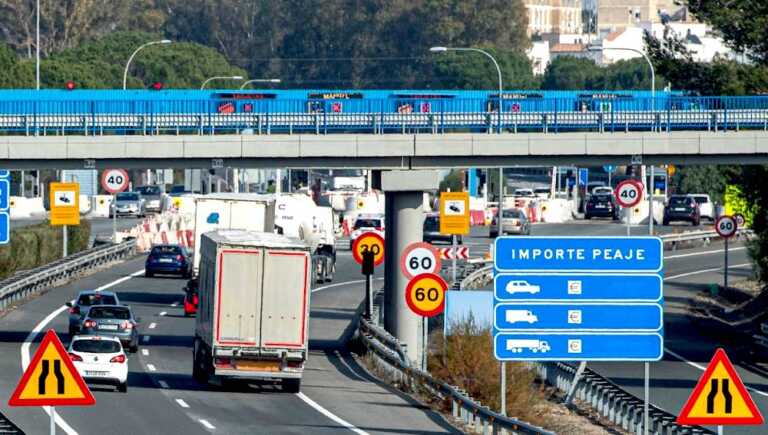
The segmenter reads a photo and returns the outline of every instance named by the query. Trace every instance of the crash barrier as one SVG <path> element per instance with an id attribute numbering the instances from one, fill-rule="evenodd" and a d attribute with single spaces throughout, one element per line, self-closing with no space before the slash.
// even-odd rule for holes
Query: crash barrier
<path id="1" fill-rule="evenodd" d="M 96 195 L 91 197 L 91 208 L 90 215 L 93 217 L 109 217 L 111 204 L 113 199 L 113 195 Z"/>
<path id="2" fill-rule="evenodd" d="M 381 328 L 361 317 L 359 325 L 360 339 L 373 357 L 376 364 L 399 384 L 408 386 L 412 389 L 422 391 L 441 401 L 450 401 L 451 405 L 452 416 L 464 425 L 466 429 L 475 433 L 490 434 L 506 433 L 511 434 L 527 434 L 554 435 L 554 433 L 514 418 L 501 415 L 471 398 L 466 392 L 455 386 L 434 378 L 431 374 L 410 365 L 402 344 L 395 338 Z"/>
<path id="3" fill-rule="evenodd" d="M 172 211 L 168 211 L 144 219 L 141 223 L 126 231 L 122 231 L 118 233 L 118 241 L 129 239 L 136 239 L 136 252 L 148 252 L 154 245 L 161 244 L 177 244 L 189 248 L 194 248 L 194 225 L 191 216 Z"/>
<path id="4" fill-rule="evenodd" d="M 625 391 L 607 379 L 587 368 L 579 379 L 575 392 L 575 397 L 599 412 L 602 416 L 625 430 L 638 435 L 644 433 L 644 401 Z M 688 434 L 693 435 L 716 433 L 700 426 L 683 426 L 676 423 L 677 416 L 650 404 L 649 421 L 649 434 L 667 435 Z M 563 392 L 569 392 L 574 381 L 577 368 L 568 364 L 557 362 L 537 363 L 532 364 L 541 379 Z"/>
<path id="5" fill-rule="evenodd" d="M 127 258 L 135 253 L 135 241 L 131 240 L 118 244 L 101 246 L 80 252 L 40 267 L 21 272 L 0 281 L 0 310 L 4 310 L 13 304 L 53 287 L 64 283 L 83 274 L 102 267 L 108 264 Z"/>
<path id="6" fill-rule="evenodd" d="M 648 223 L 649 209 L 649 204 L 647 199 L 645 199 L 632 208 L 632 213 L 630 217 L 630 224 L 639 224 Z M 653 212 L 655 222 L 659 224 L 663 222 L 665 204 L 663 199 L 654 199 Z M 626 224 L 628 217 L 626 209 L 622 209 L 622 212 L 620 216 L 622 222 Z"/>
<path id="7" fill-rule="evenodd" d="M 15 196 L 11 196 L 9 199 L 10 219 L 28 218 L 37 215 L 44 215 L 46 211 L 43 205 L 43 198 L 39 197 L 35 198 L 31 198 Z"/>

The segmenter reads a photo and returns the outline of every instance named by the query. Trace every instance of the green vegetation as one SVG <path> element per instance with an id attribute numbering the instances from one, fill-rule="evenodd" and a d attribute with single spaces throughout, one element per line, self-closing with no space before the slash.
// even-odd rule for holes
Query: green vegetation
<path id="1" fill-rule="evenodd" d="M 576 89 L 640 90 L 647 90 L 651 88 L 651 74 L 647 63 L 642 58 L 624 61 L 620 61 L 608 66 L 599 66 L 591 59 L 563 56 L 555 59 L 548 66 L 542 80 L 541 88 L 549 90 Z M 657 75 L 657 89 L 663 88 L 666 84 L 666 79 Z"/>
<path id="2" fill-rule="evenodd" d="M 30 269 L 46 264 L 61 258 L 62 250 L 62 232 L 61 227 L 52 227 L 47 222 L 11 230 L 10 244 L 0 246 L 0 279 L 6 278 L 18 271 Z M 68 253 L 72 254 L 87 249 L 91 231 L 90 222 L 82 219 L 80 226 L 68 226 Z"/>

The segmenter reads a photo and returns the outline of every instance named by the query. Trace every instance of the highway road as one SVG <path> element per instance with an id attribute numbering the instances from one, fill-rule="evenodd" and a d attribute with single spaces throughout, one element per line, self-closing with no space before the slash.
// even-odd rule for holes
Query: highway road
<path id="1" fill-rule="evenodd" d="M 181 307 L 183 281 L 175 278 L 143 278 L 143 256 L 48 292 L 0 318 L 0 389 L 10 394 L 21 374 L 22 362 L 28 359 L 44 331 L 53 327 L 67 343 L 65 301 L 72 299 L 79 290 L 98 288 L 116 291 L 123 302 L 130 304 L 141 319 L 142 346 L 139 352 L 130 356 L 129 392 L 123 395 L 108 388 L 94 388 L 97 405 L 90 408 L 59 408 L 60 427 L 67 434 L 201 433 L 282 433 L 432 434 L 457 432 L 440 416 L 371 377 L 346 351 L 344 343 L 352 332 L 363 295 L 359 272 L 348 251 L 341 251 L 335 283 L 313 288 L 310 326 L 311 354 L 300 395 L 286 394 L 274 385 L 250 385 L 236 390 L 200 386 L 191 379 L 191 347 L 194 319 L 183 317 Z M 666 330 L 668 353 L 664 361 L 652 365 L 652 397 L 654 404 L 677 413 L 718 343 L 697 333 L 680 311 L 701 284 L 718 280 L 723 254 L 716 246 L 668 254 L 666 265 Z M 537 235 L 624 235 L 625 226 L 599 222 L 535 225 L 532 232 Z M 602 363 L 589 366 L 638 396 L 642 396 L 642 363 Z M 49 417 L 39 408 L 10 408 L 0 400 L 0 411 L 28 433 L 46 433 Z M 762 411 L 768 415 L 768 389 L 765 376 L 740 364 L 739 371 L 750 386 L 765 393 L 754 395 Z M 490 241 L 482 228 L 465 240 L 476 255 L 486 249 Z M 735 276 L 748 273 L 745 249 L 737 246 L 731 256 Z M 636 226 L 633 230 L 642 235 L 644 227 Z M 734 433 L 762 433 L 758 431 L 728 431 Z"/>
<path id="2" fill-rule="evenodd" d="M 92 237 L 101 236 L 111 236 L 113 228 L 113 224 L 112 219 L 101 217 L 94 217 L 92 218 L 88 218 L 91 224 L 91 229 Z M 33 218 L 13 219 L 11 222 L 11 228 L 17 228 L 36 224 L 44 222 L 48 222 L 48 218 L 38 217 L 31 217 Z M 141 222 L 142 218 L 124 217 L 119 217 L 116 222 L 118 230 L 125 230 L 133 227 Z"/>

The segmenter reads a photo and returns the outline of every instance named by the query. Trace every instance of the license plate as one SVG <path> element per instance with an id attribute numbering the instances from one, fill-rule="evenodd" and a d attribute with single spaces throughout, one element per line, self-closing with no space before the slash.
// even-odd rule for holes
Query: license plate
<path id="1" fill-rule="evenodd" d="M 681 211 L 683 212 L 687 210 L 684 208 L 676 208 L 673 210 L 677 211 Z"/>
<path id="2" fill-rule="evenodd" d="M 115 331 L 118 329 L 118 325 L 107 324 L 103 324 L 98 326 L 98 329 L 103 330 L 111 330 Z"/>
<path id="3" fill-rule="evenodd" d="M 235 360 L 235 368 L 242 370 L 262 371 L 275 372 L 280 372 L 280 361 L 263 361 L 241 360 Z"/>
<path id="4" fill-rule="evenodd" d="M 601 208 L 602 209 L 607 207 L 603 204 L 598 204 L 594 207 L 599 208 Z"/>
<path id="5" fill-rule="evenodd" d="M 161 258 L 160 257 L 159 262 L 164 263 L 172 263 L 173 261 L 173 259 L 167 258 Z"/>
<path id="6" fill-rule="evenodd" d="M 86 370 L 85 373 L 86 376 L 99 377 L 107 376 L 108 374 L 108 372 L 102 371 L 90 371 Z"/>

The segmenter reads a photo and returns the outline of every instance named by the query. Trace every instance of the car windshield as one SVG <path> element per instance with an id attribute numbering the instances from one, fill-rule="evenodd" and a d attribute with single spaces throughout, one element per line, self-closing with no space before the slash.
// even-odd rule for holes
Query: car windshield
<path id="1" fill-rule="evenodd" d="M 159 186 L 143 186 L 136 189 L 136 190 L 143 195 L 160 195 L 161 191 Z"/>
<path id="2" fill-rule="evenodd" d="M 129 320 L 131 316 L 129 310 L 125 308 L 115 307 L 94 307 L 89 310 L 88 317 L 95 319 L 108 319 Z"/>
<path id="3" fill-rule="evenodd" d="M 690 199 L 685 197 L 671 197 L 669 201 L 669 204 L 673 206 L 685 206 L 689 205 L 689 203 Z"/>
<path id="4" fill-rule="evenodd" d="M 77 352 L 92 353 L 117 353 L 121 351 L 121 346 L 119 342 L 110 340 L 77 340 L 72 343 L 72 350 Z"/>
<path id="5" fill-rule="evenodd" d="M 83 294 L 78 298 L 77 305 L 81 306 L 104 305 L 113 305 L 117 304 L 116 298 L 112 295 L 107 295 L 96 293 L 91 294 Z"/>
<path id="6" fill-rule="evenodd" d="M 378 219 L 362 219 L 358 218 L 355 222 L 354 228 L 356 229 L 363 228 L 376 228 L 381 227 L 381 221 Z"/>
<path id="7" fill-rule="evenodd" d="M 439 229 L 439 218 L 435 216 L 429 216 L 425 218 L 424 225 L 424 230 L 429 231 L 438 231 Z"/>
<path id="8" fill-rule="evenodd" d="M 697 203 L 701 204 L 708 203 L 708 198 L 705 196 L 694 196 L 693 198 Z"/>
<path id="9" fill-rule="evenodd" d="M 119 201 L 136 201 L 139 199 L 139 195 L 137 193 L 129 192 L 125 192 L 123 193 L 118 193 L 116 199 Z"/>
<path id="10" fill-rule="evenodd" d="M 503 218 L 520 218 L 520 213 L 518 209 L 507 209 L 503 211 Z"/>
<path id="11" fill-rule="evenodd" d="M 549 194 L 550 192 L 550 188 L 538 188 L 533 191 L 537 194 Z"/>
<path id="12" fill-rule="evenodd" d="M 180 247 L 176 246 L 156 246 L 152 248 L 150 255 L 180 255 L 182 252 Z"/>

